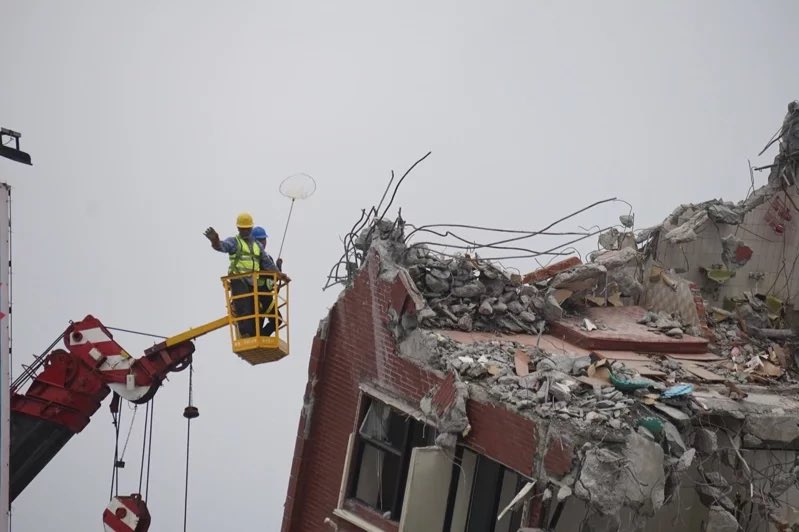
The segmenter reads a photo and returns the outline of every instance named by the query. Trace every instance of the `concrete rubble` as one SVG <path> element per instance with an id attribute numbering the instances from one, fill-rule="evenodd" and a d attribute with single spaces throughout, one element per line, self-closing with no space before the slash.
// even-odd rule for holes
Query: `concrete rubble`
<path id="1" fill-rule="evenodd" d="M 599 235 L 598 249 L 583 260 L 573 256 L 523 274 L 471 255 L 444 255 L 424 245 L 406 244 L 402 222 L 380 222 L 364 230 L 355 245 L 364 252 L 376 247 L 384 275 L 406 274 L 421 297 L 413 316 L 391 315 L 390 325 L 400 343 L 401 354 L 445 375 L 454 375 L 458 400 L 444 413 L 435 408 L 432 391 L 421 400 L 421 410 L 439 429 L 438 444 L 450 450 L 469 429 L 466 399 L 480 397 L 538 421 L 545 442 L 551 429 L 568 435 L 575 447 L 574 469 L 557 483 L 541 468 L 537 484 L 554 505 L 575 497 L 588 507 L 592 530 L 616 530 L 622 509 L 635 515 L 630 530 L 639 530 L 680 492 L 681 486 L 691 485 L 706 509 L 702 531 L 739 530 L 742 499 L 756 509 L 763 522 L 778 523 L 776 498 L 754 498 L 751 484 L 760 482 L 778 494 L 799 487 L 799 460 L 766 477 L 748 466 L 743 454 L 760 449 L 799 450 L 799 402 L 792 399 L 799 390 L 797 339 L 786 312 L 787 303 L 770 293 L 752 288 L 715 301 L 711 289 L 732 279 L 754 257 L 751 236 L 745 230 L 719 238 L 720 253 L 704 269 L 708 285 L 698 288 L 681 276 L 686 272 L 662 267 L 656 254 L 658 242 L 680 245 L 696 241 L 709 224 L 738 227 L 792 175 L 799 151 L 799 104 L 790 105 L 776 163 L 780 176 L 738 204 L 719 200 L 677 207 L 659 226 L 635 231 L 633 214 L 620 216 L 621 225 Z M 604 310 L 604 316 L 627 316 L 644 305 L 648 293 L 663 301 L 660 311 L 649 307 L 620 327 L 595 318 L 591 311 Z M 748 278 L 756 288 L 760 279 Z M 593 347 L 604 340 L 608 347 Z"/>
<path id="2" fill-rule="evenodd" d="M 581 445 L 577 454 L 578 467 L 552 492 L 582 500 L 596 516 L 591 525 L 595 530 L 609 530 L 618 525 L 616 517 L 623 508 L 633 511 L 635 521 L 630 530 L 640 530 L 689 479 L 699 463 L 729 447 L 728 433 L 693 424 L 705 417 L 707 405 L 690 391 L 666 399 L 668 390 L 695 376 L 678 360 L 667 357 L 653 357 L 650 365 L 663 375 L 655 380 L 639 374 L 639 368 L 622 360 L 605 360 L 592 354 L 556 353 L 530 342 L 518 342 L 514 334 L 539 339 L 559 320 L 579 315 L 598 305 L 609 308 L 635 304 L 643 291 L 645 265 L 641 253 L 632 248 L 605 250 L 593 256 L 593 262 L 571 261 L 568 268 L 551 267 L 524 277 L 536 280 L 526 285 L 522 276 L 471 256 L 443 256 L 426 247 L 408 247 L 385 241 L 397 237 L 396 228 L 385 226 L 376 245 L 389 257 L 386 271 L 406 271 L 423 298 L 415 320 L 391 319 L 403 356 L 417 359 L 433 369 L 456 376 L 457 402 L 443 414 L 432 405 L 434 390 L 422 399 L 420 409 L 438 428 L 437 444 L 450 450 L 470 428 L 465 404 L 468 397 L 483 397 L 533 418 L 558 425 Z M 713 339 L 709 345 L 718 358 L 711 368 L 734 387 L 748 383 L 755 377 L 793 379 L 786 370 L 793 367 L 785 346 L 751 332 L 773 325 L 766 302 L 744 293 L 736 311 L 709 312 L 706 324 Z M 726 411 L 711 410 L 713 415 L 736 420 L 739 434 L 737 448 L 799 447 L 799 403 L 796 411 L 782 417 L 751 415 L 728 405 Z M 733 490 L 719 473 L 711 473 L 696 488 L 700 499 L 708 508 L 705 530 L 734 530 L 736 506 L 728 494 Z M 676 313 L 648 310 L 636 322 L 647 332 L 677 340 L 704 334 L 697 327 L 682 322 Z M 727 223 L 739 223 L 740 211 L 728 204 L 710 203 L 692 214 L 687 210 L 676 216 L 709 216 Z M 777 477 L 779 490 L 799 485 L 794 470 Z M 707 384 L 715 396 L 740 400 L 727 385 Z M 584 318 L 581 327 L 585 334 L 608 329 L 602 322 Z M 447 331 L 468 334 L 489 334 L 466 343 Z M 614 298 L 594 296 L 611 286 Z M 725 460 L 738 466 L 737 450 Z"/>

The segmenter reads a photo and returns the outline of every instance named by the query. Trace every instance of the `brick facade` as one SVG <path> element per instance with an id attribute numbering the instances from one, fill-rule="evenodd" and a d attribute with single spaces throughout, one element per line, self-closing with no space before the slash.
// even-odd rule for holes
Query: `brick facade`
<path id="1" fill-rule="evenodd" d="M 326 530 L 325 517 L 335 521 L 340 531 L 359 530 L 332 515 L 338 501 L 349 434 L 354 432 L 359 400 L 359 383 L 368 383 L 412 405 L 417 405 L 424 394 L 445 381 L 443 377 L 397 355 L 396 340 L 387 325 L 389 310 L 415 313 L 417 295 L 408 285 L 408 278 L 400 274 L 389 281 L 380 278 L 379 258 L 373 251 L 351 287 L 343 293 L 329 313 L 326 327 L 322 327 L 313 342 L 304 405 L 301 412 L 281 532 L 314 532 Z M 465 442 L 469 447 L 529 477 L 533 475 L 537 441 L 535 423 L 503 407 L 479 403 L 469 400 L 467 410 L 472 428 Z M 396 526 L 365 508 L 348 502 L 347 509 L 385 530 L 396 530 Z M 439 400 L 446 402 L 443 390 Z"/>

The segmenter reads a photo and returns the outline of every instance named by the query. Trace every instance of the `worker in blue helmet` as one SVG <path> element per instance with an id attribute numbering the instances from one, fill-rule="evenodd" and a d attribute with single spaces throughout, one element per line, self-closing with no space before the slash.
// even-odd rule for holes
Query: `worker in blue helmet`
<path id="1" fill-rule="evenodd" d="M 272 277 L 263 277 L 259 282 L 259 291 L 265 291 L 266 293 L 259 295 L 259 300 L 260 312 L 265 313 L 273 313 L 275 301 L 273 295 L 274 283 Z M 263 253 L 269 256 L 266 249 L 268 235 L 263 227 L 257 226 L 252 229 L 252 237 L 261 247 Z M 264 336 L 270 336 L 275 332 L 276 326 L 276 321 L 274 317 L 270 317 L 261 320 L 261 334 Z M 278 258 L 276 263 L 278 270 L 282 272 L 282 258 Z"/>

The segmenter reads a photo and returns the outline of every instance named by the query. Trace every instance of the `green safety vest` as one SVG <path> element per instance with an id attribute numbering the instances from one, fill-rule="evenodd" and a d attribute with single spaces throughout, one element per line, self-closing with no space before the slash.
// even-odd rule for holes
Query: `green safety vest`
<path id="1" fill-rule="evenodd" d="M 250 243 L 246 241 L 239 236 L 236 236 L 236 252 L 229 255 L 230 263 L 228 273 L 232 275 L 255 272 L 260 270 L 261 247 L 255 242 Z"/>

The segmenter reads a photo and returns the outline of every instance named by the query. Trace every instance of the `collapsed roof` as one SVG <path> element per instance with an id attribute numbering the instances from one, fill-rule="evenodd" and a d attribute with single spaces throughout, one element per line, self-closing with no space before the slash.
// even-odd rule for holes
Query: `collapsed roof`
<path id="1" fill-rule="evenodd" d="M 620 225 L 598 232 L 599 249 L 585 258 L 559 256 L 547 265 L 524 274 L 469 253 L 449 254 L 408 240 L 405 220 L 386 221 L 381 214 L 353 233 L 345 255 L 346 276 L 352 276 L 363 264 L 370 249 L 378 254 L 383 276 L 405 275 L 416 289 L 417 312 L 388 316 L 402 355 L 432 369 L 455 376 L 460 400 L 450 412 L 436 412 L 424 398 L 420 408 L 439 427 L 438 445 L 451 448 L 469 428 L 464 399 L 494 402 L 569 436 L 575 447 L 574 468 L 559 479 L 543 472 L 548 497 L 562 504 L 570 495 L 583 500 L 596 515 L 613 520 L 623 508 L 634 511 L 638 527 L 676 496 L 681 483 L 690 479 L 716 523 L 738 523 L 735 498 L 744 496 L 764 522 L 787 527 L 779 498 L 799 481 L 799 461 L 765 472 L 751 469 L 742 453 L 755 449 L 799 450 L 799 379 L 793 302 L 799 283 L 792 275 L 799 258 L 796 224 L 799 213 L 795 171 L 799 157 L 799 103 L 790 105 L 768 184 L 737 204 L 716 200 L 678 207 L 660 225 L 636 232 L 632 214 L 620 217 Z M 737 472 L 732 479 L 719 473 L 718 460 Z"/>

